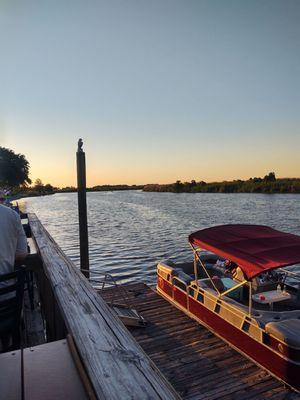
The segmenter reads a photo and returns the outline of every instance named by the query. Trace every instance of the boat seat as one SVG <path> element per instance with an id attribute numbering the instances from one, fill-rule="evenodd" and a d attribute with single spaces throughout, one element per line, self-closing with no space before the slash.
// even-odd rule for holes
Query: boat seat
<path id="1" fill-rule="evenodd" d="M 278 339 L 279 339 L 288 345 L 300 349 L 300 338 L 299 334 L 300 328 L 300 319 L 289 319 L 278 322 L 271 322 L 267 323 L 265 327 L 266 331 L 271 334 Z"/>
<path id="2" fill-rule="evenodd" d="M 253 309 L 253 311 L 252 316 L 259 322 L 261 326 L 266 326 L 268 323 L 286 321 L 284 320 L 298 319 L 300 322 L 300 310 L 284 311 L 280 312 L 272 311 L 257 310 Z"/>
<path id="3" fill-rule="evenodd" d="M 179 270 L 181 270 L 185 273 L 189 275 L 194 275 L 194 266 L 193 262 L 184 262 L 182 263 L 176 263 L 176 265 L 174 267 Z"/>
<path id="4" fill-rule="evenodd" d="M 237 308 L 244 313 L 248 313 L 249 307 L 242 304 L 236 300 L 233 299 L 228 296 L 224 296 L 223 299 L 225 299 L 227 303 L 232 305 Z"/>
<path id="5" fill-rule="evenodd" d="M 187 274 L 179 268 L 175 268 L 174 271 L 175 273 L 171 275 L 176 277 L 186 283 L 186 285 L 189 285 L 193 279 L 190 275 Z"/>
<path id="6" fill-rule="evenodd" d="M 214 294 L 215 296 L 217 293 L 210 280 L 211 279 L 205 278 L 203 279 L 198 280 L 198 286 L 204 289 L 210 289 L 209 291 Z M 217 286 L 218 290 L 222 291 L 223 290 L 225 289 L 221 281 L 220 284 L 217 280 L 216 282 L 214 282 Z M 219 285 L 221 284 L 222 286 Z M 212 289 L 212 292 L 211 291 Z"/>
<path id="7" fill-rule="evenodd" d="M 210 293 L 216 296 L 217 294 L 216 290 L 213 288 L 211 283 L 209 279 L 200 279 L 202 280 L 198 280 L 198 286 L 203 289 L 205 289 L 205 291 Z M 237 308 L 241 311 L 243 312 L 247 312 L 248 311 L 248 307 L 245 306 L 237 301 L 233 299 L 228 296 L 224 296 L 222 299 L 226 301 L 226 303 L 230 304 Z"/>
<path id="8" fill-rule="evenodd" d="M 199 279 L 198 281 L 198 285 L 199 287 L 205 289 L 210 287 L 206 284 L 211 282 L 210 281 L 208 278 L 204 278 L 206 279 Z M 216 293 L 215 290 L 214 292 Z"/>

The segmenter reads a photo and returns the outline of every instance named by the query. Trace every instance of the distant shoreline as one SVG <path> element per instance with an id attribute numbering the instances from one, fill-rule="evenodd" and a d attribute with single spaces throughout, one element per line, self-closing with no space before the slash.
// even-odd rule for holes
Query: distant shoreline
<path id="1" fill-rule="evenodd" d="M 203 181 L 197 182 L 194 180 L 182 183 L 179 179 L 177 182 L 170 184 L 153 184 L 144 186 L 143 191 L 148 192 L 162 192 L 185 193 L 247 193 L 276 194 L 300 194 L 300 178 L 286 178 L 276 179 L 275 174 L 274 173 L 270 173 L 263 178 L 251 178 L 245 181 L 241 180 L 228 181 L 207 183 Z"/>
<path id="2" fill-rule="evenodd" d="M 174 183 L 166 184 L 128 185 L 124 184 L 112 185 L 99 185 L 87 188 L 86 192 L 100 192 L 123 191 L 141 190 L 144 192 L 159 192 L 182 193 L 221 193 L 276 194 L 300 194 L 300 178 L 277 178 L 273 172 L 271 172 L 263 178 L 259 178 L 255 177 L 248 180 L 238 180 L 218 182 L 211 182 L 207 183 L 203 181 L 197 182 L 194 179 L 190 182 L 182 182 L 179 180 Z M 72 187 L 56 188 L 50 185 L 40 185 L 38 191 L 36 187 L 28 188 L 12 195 L 9 201 L 15 201 L 29 197 L 37 197 L 59 193 L 76 193 L 78 188 Z"/>
<path id="3" fill-rule="evenodd" d="M 61 188 L 53 188 L 49 191 L 44 190 L 44 186 L 43 185 L 39 191 L 35 189 L 27 188 L 24 192 L 24 190 L 18 193 L 13 194 L 12 196 L 8 196 L 8 201 L 16 201 L 25 198 L 35 197 L 39 197 L 51 195 L 58 193 L 77 193 L 77 188 L 73 187 L 68 187 L 60 189 Z M 145 185 L 131 185 L 133 186 L 125 185 L 105 185 L 101 186 L 97 186 L 85 189 L 88 192 L 93 192 L 114 191 L 137 190 L 142 190 Z"/>

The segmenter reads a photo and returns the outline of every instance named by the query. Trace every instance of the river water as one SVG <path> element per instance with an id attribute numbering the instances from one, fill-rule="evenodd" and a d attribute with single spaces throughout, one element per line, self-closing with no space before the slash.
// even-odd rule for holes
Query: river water
<path id="1" fill-rule="evenodd" d="M 300 195 L 288 194 L 265 195 L 261 194 L 221 194 L 201 193 L 195 194 L 185 193 L 181 194 L 167 193 L 145 193 L 141 191 L 118 191 L 114 192 L 96 192 L 87 194 L 90 255 L 90 268 L 110 273 L 120 282 L 139 281 L 152 284 L 155 280 L 155 269 L 158 261 L 164 259 L 174 259 L 174 261 L 187 261 L 192 259 L 192 253 L 188 243 L 188 235 L 193 231 L 215 225 L 230 223 L 246 223 L 267 225 L 280 230 L 300 235 Z M 35 212 L 46 228 L 69 257 L 79 266 L 77 193 L 69 193 L 23 199 L 28 211 Z"/>

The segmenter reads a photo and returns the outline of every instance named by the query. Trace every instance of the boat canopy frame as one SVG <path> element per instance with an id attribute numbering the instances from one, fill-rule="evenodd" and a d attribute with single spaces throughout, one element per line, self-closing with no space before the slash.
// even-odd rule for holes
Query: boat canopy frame
<path id="1" fill-rule="evenodd" d="M 252 310 L 252 280 L 250 280 L 244 279 L 244 280 L 231 288 L 227 289 L 226 291 L 222 292 L 217 288 L 207 270 L 204 263 L 200 257 L 200 253 L 201 251 L 205 251 L 205 249 L 197 248 L 193 246 L 194 245 L 190 243 L 194 256 L 194 274 L 196 286 L 199 287 L 198 280 L 198 270 L 197 268 L 198 262 L 204 270 L 212 285 L 218 294 L 219 299 L 228 294 L 236 290 L 237 288 L 242 287 L 248 283 L 249 285 L 249 299 L 248 312 L 249 316 L 251 316 Z"/>
<path id="2" fill-rule="evenodd" d="M 287 267 L 300 263 L 300 236 L 276 230 L 267 226 L 262 225 L 240 224 L 230 224 L 226 225 L 221 225 L 203 229 L 190 234 L 189 237 L 189 243 L 204 249 L 226 259 L 229 259 L 239 265 L 243 272 L 245 277 L 249 280 L 254 278 L 262 273 L 267 272 L 274 269 Z"/>
<path id="3" fill-rule="evenodd" d="M 189 242 L 193 250 L 194 256 L 194 266 L 195 280 L 198 287 L 197 260 L 201 265 L 220 298 L 246 284 L 249 284 L 249 313 L 251 316 L 252 302 L 252 280 L 256 277 L 270 270 L 279 269 L 300 263 L 300 236 L 279 231 L 264 225 L 238 224 L 229 224 L 227 225 L 221 225 L 194 232 L 189 235 Z M 241 269 L 245 279 L 241 282 L 229 289 L 221 293 L 214 283 L 201 259 L 199 254 L 202 249 L 213 253 L 221 257 L 229 259 L 237 264 Z"/>

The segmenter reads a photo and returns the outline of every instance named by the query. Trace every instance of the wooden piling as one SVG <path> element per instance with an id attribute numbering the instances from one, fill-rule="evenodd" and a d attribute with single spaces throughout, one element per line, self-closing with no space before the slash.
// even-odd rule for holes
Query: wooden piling
<path id="1" fill-rule="evenodd" d="M 85 153 L 82 148 L 83 143 L 81 138 L 78 142 L 78 147 L 76 155 L 77 163 L 77 181 L 78 203 L 79 227 L 80 253 L 80 267 L 83 274 L 89 279 L 89 262 L 88 239 L 87 210 L 86 197 L 86 170 Z"/>

